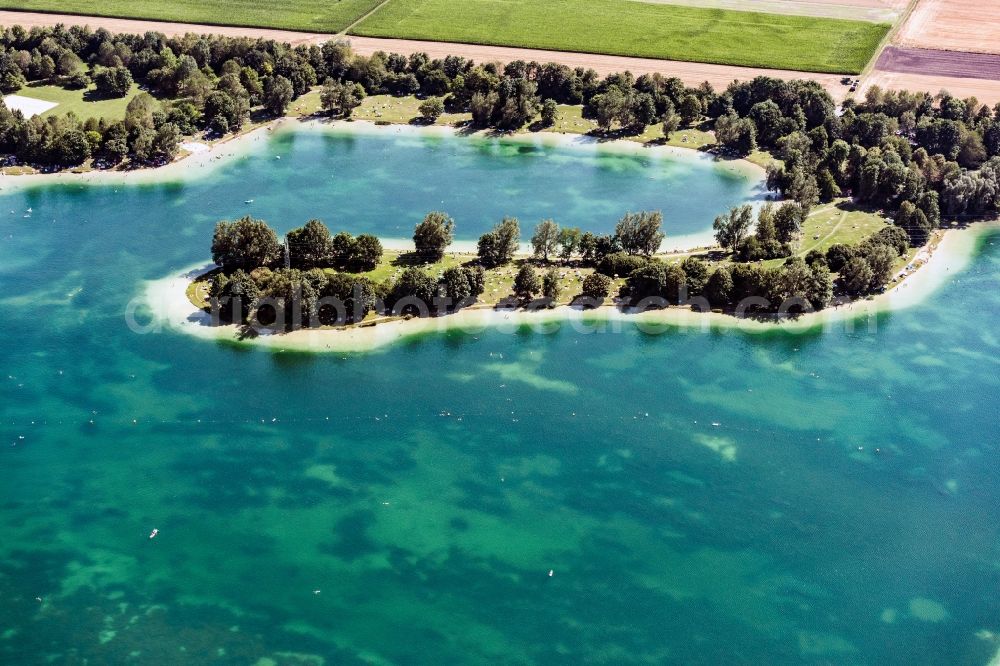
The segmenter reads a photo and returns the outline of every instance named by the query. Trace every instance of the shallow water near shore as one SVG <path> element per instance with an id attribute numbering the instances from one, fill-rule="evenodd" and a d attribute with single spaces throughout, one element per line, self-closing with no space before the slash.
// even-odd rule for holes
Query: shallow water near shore
<path id="1" fill-rule="evenodd" d="M 764 198 L 761 169 L 742 161 L 720 161 L 696 151 L 665 147 L 644 148 L 630 142 L 597 143 L 582 137 L 515 137 L 459 136 L 442 128 L 386 127 L 360 123 L 298 123 L 238 139 L 231 150 L 224 143 L 207 153 L 165 167 L 132 173 L 69 174 L 56 185 L 40 184 L 38 176 L 10 177 L 0 183 L 0 193 L 14 197 L 5 215 L 21 216 L 21 202 L 36 211 L 35 218 L 61 220 L 83 214 L 83 220 L 113 226 L 130 222 L 139 212 L 150 225 L 160 222 L 166 230 L 197 235 L 197 259 L 205 257 L 205 230 L 219 219 L 251 215 L 265 219 L 281 234 L 316 217 L 332 229 L 374 234 L 386 239 L 410 239 L 415 225 L 431 210 L 444 210 L 456 220 L 455 240 L 469 244 L 507 215 L 520 219 L 523 242 L 527 242 L 535 225 L 544 218 L 597 233 L 610 233 L 625 211 L 662 210 L 667 244 L 710 240 L 712 220 L 731 206 Z"/>
<path id="2" fill-rule="evenodd" d="M 971 264 L 920 305 L 879 315 L 874 329 L 760 333 L 682 329 L 649 336 L 631 326 L 609 334 L 486 330 L 423 335 L 365 354 L 279 353 L 199 340 L 172 331 L 138 336 L 125 325 L 124 306 L 149 281 L 203 258 L 214 215 L 199 216 L 190 185 L 143 186 L 141 208 L 108 207 L 113 193 L 61 186 L 0 196 L 0 301 L 5 316 L 0 357 L 0 663 L 256 663 L 306 663 L 315 654 L 332 663 L 706 663 L 986 664 L 997 651 L 996 590 L 1000 584 L 998 392 L 1000 233 L 981 234 Z M 277 196 L 260 184 L 255 201 Z"/>

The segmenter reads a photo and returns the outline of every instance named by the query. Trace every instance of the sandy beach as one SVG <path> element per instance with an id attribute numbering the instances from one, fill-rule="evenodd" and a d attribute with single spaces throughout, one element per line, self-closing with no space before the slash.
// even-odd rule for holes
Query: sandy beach
<path id="1" fill-rule="evenodd" d="M 454 137 L 460 135 L 471 140 L 484 140 L 650 156 L 703 160 L 718 163 L 719 168 L 754 179 L 763 179 L 765 172 L 762 167 L 743 159 L 723 159 L 696 149 L 665 145 L 648 145 L 627 139 L 602 140 L 589 135 L 549 132 L 497 135 L 485 130 L 469 133 L 451 126 L 420 126 L 397 124 L 382 125 L 362 120 L 301 119 L 285 117 L 257 127 L 241 134 L 214 143 L 188 142 L 193 150 L 183 150 L 174 161 L 161 166 L 127 170 L 62 171 L 51 173 L 7 174 L 0 172 L 0 189 L 57 183 L 106 184 L 140 184 L 178 181 L 195 178 L 232 160 L 263 151 L 269 137 L 276 133 L 309 131 L 345 135 L 358 134 L 392 136 Z"/>
<path id="2" fill-rule="evenodd" d="M 263 149 L 271 133 L 286 120 L 279 120 L 272 124 L 258 127 L 237 136 L 211 144 L 192 142 L 194 150 L 183 150 L 180 156 L 172 162 L 161 166 L 128 170 L 97 170 L 81 172 L 65 171 L 50 173 L 14 174 L 0 174 L 0 192 L 7 191 L 17 188 L 40 186 L 61 183 L 103 185 L 131 185 L 175 182 L 194 179 L 233 160 Z"/>
<path id="3" fill-rule="evenodd" d="M 435 332 L 456 331 L 476 335 L 488 328 L 508 333 L 529 329 L 539 334 L 552 333 L 566 327 L 581 334 L 602 334 L 617 333 L 632 325 L 649 336 L 675 330 L 695 332 L 735 330 L 747 333 L 764 333 L 778 330 L 793 333 L 831 329 L 839 325 L 846 330 L 862 332 L 874 329 L 877 313 L 907 308 L 922 302 L 971 262 L 978 238 L 998 226 L 994 223 L 978 223 L 969 228 L 943 231 L 932 251 L 924 250 L 911 263 L 912 269 L 891 289 L 870 298 L 783 320 L 763 320 L 737 317 L 719 312 L 699 312 L 683 307 L 674 307 L 635 314 L 609 304 L 589 311 L 564 305 L 539 311 L 497 310 L 487 305 L 471 307 L 454 314 L 439 317 L 386 320 L 373 325 L 298 330 L 288 333 L 266 331 L 259 337 L 238 342 L 278 351 L 339 352 L 361 352 L 375 350 L 404 339 Z M 186 268 L 175 275 L 148 283 L 139 301 L 148 308 L 150 317 L 135 317 L 143 322 L 136 332 L 153 333 L 174 330 L 205 339 L 237 341 L 235 326 L 211 326 L 209 315 L 195 307 L 187 298 L 186 290 L 191 281 L 214 266 L 199 265 Z"/>

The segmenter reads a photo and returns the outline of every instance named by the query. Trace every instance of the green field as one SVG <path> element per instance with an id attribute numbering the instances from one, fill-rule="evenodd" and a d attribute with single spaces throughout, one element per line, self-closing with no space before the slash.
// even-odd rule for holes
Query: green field
<path id="1" fill-rule="evenodd" d="M 0 1 L 0 9 L 25 10 L 112 17 L 135 18 L 193 23 L 258 27 L 334 33 L 342 30 L 376 6 L 381 0 L 290 0 L 283 2 L 271 0 L 52 0 Z"/>
<path id="2" fill-rule="evenodd" d="M 506 0 L 392 0 L 351 30 L 353 34 L 540 48 L 821 72 L 846 73 L 861 72 L 890 26 L 856 21 L 707 9 L 616 0 Z"/>
<path id="3" fill-rule="evenodd" d="M 865 67 L 890 25 L 859 21 L 735 11 L 616 0 L 390 0 L 350 29 L 350 34 L 538 48 L 831 73 L 858 73 Z M 285 2 L 238 0 L 148 0 L 141 2 L 78 0 L 0 0 L 0 8 L 34 10 L 216 24 L 268 27 L 321 32 L 341 32 L 379 5 L 379 0 L 289 0 Z"/>
<path id="4" fill-rule="evenodd" d="M 91 117 L 119 120 L 124 118 L 127 105 L 139 91 L 139 86 L 134 84 L 127 95 L 121 98 L 107 99 L 94 99 L 90 97 L 93 87 L 89 91 L 81 90 L 68 90 L 58 86 L 50 85 L 30 85 L 22 88 L 16 94 L 23 96 L 53 102 L 59 105 L 41 114 L 42 117 L 65 114 L 72 111 L 79 119 L 84 120 Z"/>

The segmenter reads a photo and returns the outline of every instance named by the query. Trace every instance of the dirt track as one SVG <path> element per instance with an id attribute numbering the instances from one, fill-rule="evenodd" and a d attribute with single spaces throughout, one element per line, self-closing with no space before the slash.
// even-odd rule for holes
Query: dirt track
<path id="1" fill-rule="evenodd" d="M 848 92 L 837 75 L 799 72 L 663 60 L 466 44 L 358 37 L 348 38 L 357 54 L 369 55 L 378 50 L 406 54 L 426 51 L 432 58 L 450 55 L 459 55 L 481 62 L 497 61 L 506 62 L 517 59 L 561 63 L 569 66 L 592 68 L 602 75 L 628 70 L 637 75 L 656 72 L 681 78 L 689 86 L 707 81 L 717 88 L 723 88 L 734 80 L 748 80 L 760 74 L 787 79 L 806 78 L 817 80 L 839 101 Z M 266 29 L 222 27 L 202 25 L 25 12 L 0 11 L 0 25 L 52 26 L 58 23 L 69 25 L 87 25 L 95 29 L 101 27 L 113 32 L 138 33 L 157 31 L 172 37 L 192 32 L 237 36 L 264 37 L 294 44 L 319 43 L 331 39 L 333 35 Z"/>

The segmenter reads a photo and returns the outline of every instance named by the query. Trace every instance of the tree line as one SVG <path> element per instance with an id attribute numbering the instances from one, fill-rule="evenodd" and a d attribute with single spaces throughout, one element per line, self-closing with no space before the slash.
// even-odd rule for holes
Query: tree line
<path id="1" fill-rule="evenodd" d="M 380 52 L 369 56 L 355 55 L 344 41 L 294 47 L 268 39 L 189 34 L 171 38 L 151 31 L 141 35 L 119 34 L 77 26 L 27 29 L 14 25 L 0 33 L 0 92 L 16 92 L 29 82 L 45 82 L 79 90 L 93 83 L 97 97 L 124 97 L 136 82 L 162 103 L 157 107 L 152 98 L 144 101 L 150 112 L 121 121 L 78 118 L 70 114 L 28 119 L 6 109 L 0 112 L 0 149 L 27 163 L 72 166 L 92 157 L 109 166 L 127 161 L 140 165 L 173 159 L 179 137 L 204 130 L 219 135 L 241 130 L 254 108 L 272 116 L 283 115 L 293 100 L 320 84 L 321 108 L 334 115 L 349 116 L 368 94 L 421 95 L 421 113 L 432 120 L 447 110 L 471 113 L 474 126 L 514 130 L 537 119 L 543 127 L 554 123 L 557 104 L 580 104 L 608 130 L 615 123 L 637 129 L 672 115 L 687 122 L 698 118 L 711 88 L 688 89 L 677 79 L 652 75 L 633 80 L 630 74 L 612 75 L 602 80 L 593 70 L 549 63 L 523 62 L 477 64 L 458 55 L 434 60 L 421 52 L 407 56 Z"/>
<path id="2" fill-rule="evenodd" d="M 382 259 L 383 248 L 379 238 L 369 234 L 361 234 L 355 237 L 345 231 L 333 235 L 325 224 L 317 219 L 309 220 L 306 224 L 287 233 L 284 242 L 280 241 L 277 234 L 265 221 L 248 216 L 233 221 L 223 220 L 216 223 L 211 248 L 213 260 L 227 273 L 237 270 L 247 271 L 260 267 L 273 267 L 287 262 L 290 268 L 306 270 L 316 268 L 331 268 L 353 272 L 372 271 Z"/>

